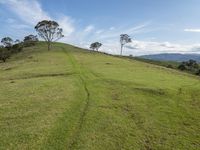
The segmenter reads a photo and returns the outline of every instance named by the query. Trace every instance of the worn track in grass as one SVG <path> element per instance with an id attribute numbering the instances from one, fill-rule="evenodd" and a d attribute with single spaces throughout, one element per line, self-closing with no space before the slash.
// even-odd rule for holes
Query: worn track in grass
<path id="1" fill-rule="evenodd" d="M 76 130 L 71 138 L 70 143 L 69 142 L 67 146 L 68 148 L 69 149 L 73 149 L 76 145 L 78 141 L 79 136 L 81 132 L 84 122 L 86 118 L 87 113 L 89 110 L 90 100 L 91 102 L 90 97 L 90 92 L 87 85 L 87 81 L 85 72 L 85 68 L 79 64 L 78 63 L 74 57 L 70 53 L 70 51 L 66 51 L 64 48 L 60 47 L 62 48 L 64 53 L 66 53 L 66 54 L 68 57 L 70 61 L 73 66 L 74 70 L 77 74 L 80 79 L 80 81 L 82 84 L 84 88 L 86 96 L 84 100 L 85 100 L 85 104 L 84 107 L 81 112 L 79 120 L 78 125 L 76 128 Z"/>

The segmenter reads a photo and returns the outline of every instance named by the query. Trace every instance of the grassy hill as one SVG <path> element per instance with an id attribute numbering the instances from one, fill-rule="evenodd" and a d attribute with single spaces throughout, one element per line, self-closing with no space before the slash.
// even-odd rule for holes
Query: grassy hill
<path id="1" fill-rule="evenodd" d="M 0 149 L 46 149 L 50 150 L 61 149 L 105 150 L 128 149 L 133 150 L 170 149 L 176 149 L 197 150 L 200 146 L 200 127 L 200 113 L 199 109 L 200 103 L 200 78 L 173 70 L 139 61 L 115 57 L 87 51 L 63 44 L 54 43 L 52 51 L 46 51 L 46 45 L 41 43 L 33 47 L 26 48 L 20 53 L 14 56 L 6 63 L 0 63 Z"/>
<path id="2" fill-rule="evenodd" d="M 165 67 L 173 69 L 171 68 L 175 69 L 179 68 L 178 67 L 181 63 L 180 62 L 170 61 L 164 61 L 154 60 L 148 59 L 137 57 L 133 57 L 133 59 L 144 62 L 156 65 Z"/>
<path id="3" fill-rule="evenodd" d="M 199 77 L 199 73 L 200 65 L 197 61 L 196 63 L 197 63 L 199 67 L 197 68 L 196 69 L 196 65 L 191 65 L 189 66 L 184 63 L 186 63 L 190 64 L 189 63 L 189 60 L 188 62 L 180 63 L 182 62 L 168 61 L 164 61 L 154 60 L 148 59 L 137 57 L 129 57 L 130 59 L 134 59 L 140 61 L 152 64 L 165 67 L 178 70 L 179 71 L 183 71 L 187 73 L 193 74 L 194 75 L 198 75 Z M 185 68 L 186 69 L 181 69 L 179 68 L 181 64 L 182 65 L 184 64 Z"/>

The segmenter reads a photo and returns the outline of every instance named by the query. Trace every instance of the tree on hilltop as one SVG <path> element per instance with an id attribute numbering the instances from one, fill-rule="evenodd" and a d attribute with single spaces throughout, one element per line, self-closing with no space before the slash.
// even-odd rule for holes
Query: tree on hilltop
<path id="1" fill-rule="evenodd" d="M 90 47 L 93 51 L 96 50 L 98 51 L 99 49 L 102 45 L 101 43 L 97 42 L 93 43 L 90 45 Z"/>
<path id="2" fill-rule="evenodd" d="M 49 20 L 50 21 L 46 20 L 42 20 L 44 21 L 38 22 L 39 23 L 35 26 L 35 30 L 39 33 L 38 34 L 41 38 L 45 40 L 48 46 L 48 50 L 52 49 L 51 48 L 51 43 L 58 40 L 63 37 L 64 37 L 63 32 L 62 34 L 63 30 L 62 28 L 59 28 L 59 24 L 57 22 Z"/>
<path id="3" fill-rule="evenodd" d="M 120 55 L 122 55 L 123 48 L 125 44 L 132 42 L 132 41 L 129 35 L 125 34 L 121 34 L 120 37 L 121 50 Z"/>
<path id="4" fill-rule="evenodd" d="M 1 42 L 4 46 L 5 47 L 9 49 L 11 46 L 12 48 L 13 42 L 12 38 L 8 37 L 3 37 L 5 38 L 2 38 Z"/>
<path id="5" fill-rule="evenodd" d="M 30 34 L 32 35 L 25 36 L 24 38 L 24 42 L 37 42 L 38 40 L 37 36 Z"/>

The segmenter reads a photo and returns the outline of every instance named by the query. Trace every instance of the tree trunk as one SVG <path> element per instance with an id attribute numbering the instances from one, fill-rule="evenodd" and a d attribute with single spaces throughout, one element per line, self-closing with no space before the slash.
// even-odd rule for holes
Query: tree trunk
<path id="1" fill-rule="evenodd" d="M 50 51 L 51 47 L 51 42 L 49 42 L 47 43 L 48 47 L 48 51 Z"/>
<path id="2" fill-rule="evenodd" d="M 122 56 L 123 45 L 121 43 L 121 50 L 120 55 Z"/>

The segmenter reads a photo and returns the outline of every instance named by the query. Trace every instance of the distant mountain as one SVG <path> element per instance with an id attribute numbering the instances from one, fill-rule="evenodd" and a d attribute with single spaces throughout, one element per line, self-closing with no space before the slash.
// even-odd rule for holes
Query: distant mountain
<path id="1" fill-rule="evenodd" d="M 163 53 L 163 54 L 147 55 L 140 56 L 140 58 L 148 59 L 152 60 L 167 61 L 176 61 L 178 62 L 187 61 L 191 59 L 195 60 L 199 62 L 200 62 L 200 54 L 187 54 L 171 53 Z"/>

